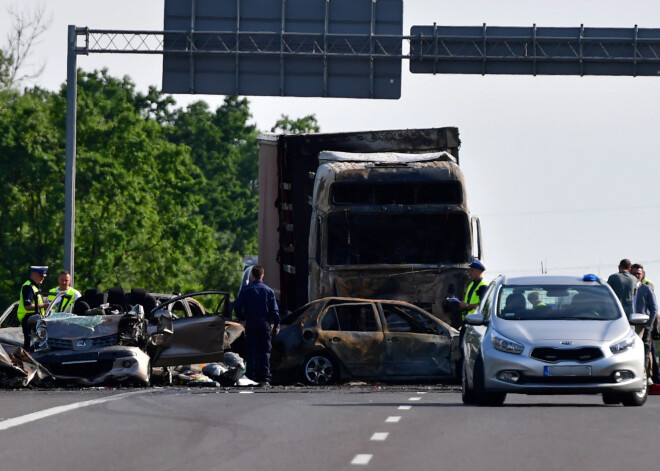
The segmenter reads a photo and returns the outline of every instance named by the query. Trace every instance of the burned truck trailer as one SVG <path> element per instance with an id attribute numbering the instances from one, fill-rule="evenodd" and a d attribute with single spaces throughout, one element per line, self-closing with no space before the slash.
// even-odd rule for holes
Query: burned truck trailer
<path id="1" fill-rule="evenodd" d="M 259 176 L 259 263 L 265 267 L 267 282 L 278 292 L 281 310 L 290 312 L 312 300 L 328 296 L 339 296 L 403 300 L 416 304 L 449 323 L 453 320 L 443 301 L 448 297 L 460 295 L 466 282 L 467 267 L 473 256 L 481 256 L 479 220 L 469 214 L 463 175 L 459 167 L 458 153 L 460 142 L 457 127 L 320 134 L 260 135 Z"/>

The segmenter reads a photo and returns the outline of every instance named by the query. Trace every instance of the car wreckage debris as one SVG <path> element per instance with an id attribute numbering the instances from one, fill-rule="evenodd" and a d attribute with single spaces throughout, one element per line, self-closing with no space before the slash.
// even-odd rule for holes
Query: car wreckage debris
<path id="1" fill-rule="evenodd" d="M 0 387 L 11 389 L 25 387 L 29 384 L 33 386 L 42 387 L 51 386 L 54 382 L 54 378 L 48 370 L 42 366 L 26 351 L 21 347 L 4 343 L 0 343 Z"/>

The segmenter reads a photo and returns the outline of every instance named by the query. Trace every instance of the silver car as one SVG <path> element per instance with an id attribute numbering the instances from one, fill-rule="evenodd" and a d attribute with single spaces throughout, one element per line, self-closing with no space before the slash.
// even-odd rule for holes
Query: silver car
<path id="1" fill-rule="evenodd" d="M 504 402 L 507 393 L 540 394 L 563 394 L 602 393 L 605 405 L 622 403 L 626 406 L 642 406 L 647 399 L 647 381 L 643 343 L 635 329 L 641 330 L 649 319 L 645 314 L 634 314 L 628 319 L 611 288 L 594 274 L 582 277 L 558 276 L 499 277 L 491 283 L 477 311 L 466 316 L 462 341 L 463 361 L 461 384 L 463 403 L 499 406 Z"/>

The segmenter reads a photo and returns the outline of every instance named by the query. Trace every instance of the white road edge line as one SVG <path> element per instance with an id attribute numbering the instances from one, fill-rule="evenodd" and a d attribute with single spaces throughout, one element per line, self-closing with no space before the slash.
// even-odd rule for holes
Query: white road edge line
<path id="1" fill-rule="evenodd" d="M 397 423 L 401 420 L 401 416 L 391 416 L 387 418 L 385 422 L 390 423 Z"/>
<path id="2" fill-rule="evenodd" d="M 373 434 L 370 439 L 372 441 L 384 441 L 388 438 L 389 432 L 377 432 Z"/>
<path id="3" fill-rule="evenodd" d="M 145 390 L 143 391 L 137 391 L 119 394 L 103 398 L 69 404 L 67 405 L 55 407 L 13 418 L 0 421 L 0 431 L 5 430 L 31 422 L 73 410 L 125 398 L 129 396 L 151 392 L 150 390 Z"/>
<path id="4" fill-rule="evenodd" d="M 367 465 L 370 461 L 373 456 L 372 454 L 359 454 L 355 456 L 351 462 L 352 465 Z"/>

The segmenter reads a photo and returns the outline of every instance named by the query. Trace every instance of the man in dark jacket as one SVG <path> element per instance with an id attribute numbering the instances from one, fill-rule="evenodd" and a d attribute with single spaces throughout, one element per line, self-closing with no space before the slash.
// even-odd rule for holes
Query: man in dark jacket
<path id="1" fill-rule="evenodd" d="M 234 310 L 238 319 L 244 322 L 246 333 L 246 353 L 247 367 L 246 376 L 264 386 L 268 386 L 271 376 L 270 369 L 271 335 L 279 334 L 280 319 L 278 307 L 273 290 L 263 283 L 264 271 L 262 267 L 257 265 L 253 267 L 251 272 L 252 282 L 242 289 L 234 305 Z"/>

